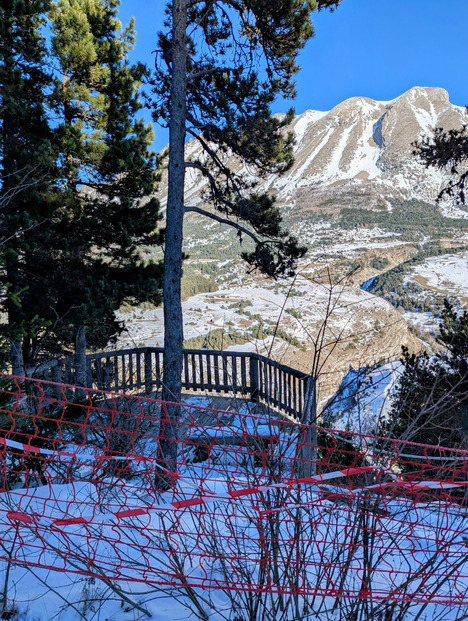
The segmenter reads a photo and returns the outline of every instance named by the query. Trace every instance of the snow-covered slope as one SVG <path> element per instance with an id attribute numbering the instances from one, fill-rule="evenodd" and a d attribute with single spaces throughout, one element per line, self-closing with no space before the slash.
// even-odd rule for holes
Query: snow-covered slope
<path id="1" fill-rule="evenodd" d="M 431 136 L 435 127 L 458 128 L 468 121 L 468 114 L 465 109 L 450 103 L 448 94 L 444 89 L 415 87 L 392 101 L 377 101 L 364 97 L 356 97 L 346 100 L 328 112 L 308 110 L 294 119 L 290 127 L 296 138 L 294 166 L 282 177 L 271 176 L 262 182 L 261 187 L 275 191 L 280 204 L 289 211 L 296 209 L 300 211 L 323 206 L 324 200 L 336 199 L 337 206 L 362 205 L 362 199 L 366 198 L 368 206 L 386 205 L 390 209 L 392 202 L 413 199 L 433 202 L 446 178 L 446 173 L 424 167 L 413 154 L 413 143 L 423 136 Z M 191 172 L 186 180 L 186 201 L 190 204 L 199 204 L 205 183 L 200 174 Z M 187 154 L 190 160 L 200 157 L 200 148 L 194 140 L 187 143 Z M 166 189 L 164 180 L 161 193 L 163 198 Z M 236 167 L 236 162 L 229 162 Z"/>

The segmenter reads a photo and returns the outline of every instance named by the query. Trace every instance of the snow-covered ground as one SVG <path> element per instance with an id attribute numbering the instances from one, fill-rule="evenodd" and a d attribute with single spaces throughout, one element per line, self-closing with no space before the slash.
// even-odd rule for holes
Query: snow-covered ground
<path id="1" fill-rule="evenodd" d="M 423 264 L 417 266 L 414 270 L 413 277 L 419 284 L 450 296 L 456 296 L 460 298 L 468 298 L 468 252 L 457 255 L 449 254 L 426 259 Z"/>
<path id="2" fill-rule="evenodd" d="M 340 286 L 331 287 L 299 277 L 290 283 L 259 286 L 254 283 L 239 287 L 223 288 L 214 293 L 200 293 L 183 303 L 184 335 L 186 339 L 206 335 L 217 327 L 227 332 L 248 332 L 249 328 L 257 324 L 259 315 L 265 324 L 273 328 L 277 325 L 307 348 L 310 343 L 311 333 L 327 316 L 327 309 L 331 300 L 330 330 L 335 334 L 342 334 L 344 338 L 353 334 L 368 334 L 369 338 L 377 317 L 383 325 L 392 310 L 387 302 L 364 291 Z M 163 346 L 163 314 L 162 309 L 149 310 L 138 310 L 117 317 L 125 322 L 126 330 L 119 342 L 119 347 L 152 346 Z M 270 348 L 271 340 L 260 343 L 254 341 L 252 350 Z M 281 345 L 281 339 L 275 339 L 274 347 Z"/>
<path id="3" fill-rule="evenodd" d="M 153 437 L 138 444 L 138 472 L 130 477 L 105 476 L 93 463 L 94 453 L 68 445 L 67 465 L 73 464 L 73 478 L 38 486 L 19 486 L 0 495 L 0 584 L 8 588 L 7 610 L 16 612 L 13 621 L 138 621 L 149 618 L 155 621 L 197 620 L 220 621 L 248 618 L 258 621 L 276 621 L 285 612 L 274 607 L 287 605 L 284 619 L 342 621 L 360 598 L 369 598 L 368 619 L 379 617 L 393 601 L 397 611 L 409 601 L 403 620 L 440 619 L 456 621 L 468 613 L 468 557 L 466 553 L 468 525 L 466 510 L 447 496 L 428 496 L 431 485 L 441 491 L 444 484 L 429 482 L 419 497 L 417 486 L 392 493 L 402 471 L 399 460 L 415 475 L 429 480 L 434 469 L 420 468 L 429 458 L 415 446 L 389 442 L 384 445 L 360 434 L 375 430 L 376 421 L 387 415 L 393 386 L 402 368 L 395 362 L 367 372 L 349 371 L 340 396 L 331 407 L 336 428 L 359 432 L 356 436 L 334 432 L 322 453 L 324 478 L 296 486 L 292 482 L 298 439 L 291 422 L 280 423 L 252 415 L 248 404 L 236 414 L 218 416 L 207 426 L 193 424 L 193 410 L 189 417 L 192 436 L 202 432 L 207 440 L 241 437 L 243 442 L 226 446 L 215 444 L 201 455 L 185 433 L 177 489 L 160 495 L 151 490 L 157 444 Z M 48 457 L 47 467 L 55 478 L 63 465 Z M 192 397 L 188 402 L 200 408 L 208 405 L 207 397 Z M 372 472 L 348 474 L 343 462 Z M 251 603 L 260 602 L 255 616 L 246 617 Z M 449 452 L 444 468 L 460 457 Z M 245 440 L 255 438 L 254 450 Z M 251 583 L 252 590 L 237 590 Z M 276 442 L 260 444 L 273 436 Z M 365 567 L 373 567 L 365 579 Z M 269 456 L 255 457 L 260 450 Z M 281 599 L 274 589 L 284 591 Z M 335 609 L 331 616 L 322 611 Z M 343 449 L 335 444 L 342 439 Z"/>
<path id="4" fill-rule="evenodd" d="M 326 421 L 330 420 L 334 428 L 346 430 L 359 433 L 372 434 L 378 433 L 379 423 L 386 420 L 392 405 L 392 393 L 396 383 L 402 372 L 402 363 L 397 361 L 370 370 L 364 369 L 351 369 L 344 378 L 340 388 L 329 404 L 324 414 Z"/>
<path id="5" fill-rule="evenodd" d="M 402 315 L 408 325 L 416 328 L 420 334 L 427 332 L 433 337 L 437 337 L 439 333 L 440 318 L 439 318 L 428 312 L 421 313 L 417 312 L 407 311 Z"/>
<path id="6" fill-rule="evenodd" d="M 8 592 L 7 610 L 17 610 L 17 621 L 105 621 L 134 621 L 147 618 L 157 621 L 194 620 L 225 621 L 248 611 L 248 602 L 260 602 L 254 621 L 277 621 L 271 611 L 281 603 L 289 621 L 309 601 L 309 609 L 299 618 L 306 619 L 336 605 L 337 617 L 319 616 L 326 619 L 346 618 L 347 611 L 359 597 L 370 598 L 375 609 L 383 601 L 395 602 L 396 609 L 409 599 L 410 605 L 403 619 L 410 621 L 423 611 L 429 619 L 442 612 L 446 621 L 454 621 L 467 612 L 468 562 L 465 533 L 468 527 L 466 512 L 447 497 L 428 497 L 431 482 L 417 460 L 412 472 L 423 474 L 425 500 L 412 485 L 393 494 L 396 483 L 405 481 L 399 475 L 398 458 L 409 464 L 411 446 L 388 444 L 387 449 L 378 448 L 373 439 L 336 434 L 333 441 L 345 440 L 357 471 L 339 465 L 339 450 L 325 449 L 327 466 L 321 474 L 299 485 L 291 480 L 293 457 L 298 447 L 296 436 L 265 420 L 265 430 L 277 440 L 270 457 L 278 463 L 255 460 L 248 446 L 212 447 L 206 458 L 189 463 L 190 447 L 185 445 L 176 489 L 160 495 L 152 491 L 144 469 L 129 478 L 98 476 L 98 468 L 81 467 L 76 457 L 73 481 L 11 490 L 0 495 L 1 556 L 25 565 L 2 561 L 0 579 Z M 232 424 L 232 433 L 245 439 L 260 436 L 262 420 L 239 416 Z M 154 460 L 149 453 L 143 464 L 154 477 Z M 54 468 L 52 461 L 47 466 L 56 477 L 60 459 Z M 280 464 L 284 467 L 283 477 L 277 477 Z M 366 566 L 372 567 L 366 578 Z"/>
<path id="7" fill-rule="evenodd" d="M 330 221 L 310 222 L 305 220 L 300 222 L 295 222 L 293 228 L 294 234 L 298 236 L 302 243 L 309 245 L 308 258 L 315 260 L 321 257 L 328 256 L 333 257 L 337 254 L 345 254 L 352 257 L 353 253 L 367 249 L 383 249 L 401 246 L 403 242 L 397 238 L 400 234 L 386 231 L 378 227 L 366 228 L 351 230 L 334 227 Z M 333 236 L 333 243 L 321 244 L 321 238 Z"/>

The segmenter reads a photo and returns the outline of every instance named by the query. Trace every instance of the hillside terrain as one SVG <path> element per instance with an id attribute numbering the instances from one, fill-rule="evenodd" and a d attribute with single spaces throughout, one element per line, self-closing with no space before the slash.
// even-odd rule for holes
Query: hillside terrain
<path id="1" fill-rule="evenodd" d="M 349 99 L 328 112 L 308 111 L 296 116 L 289 129 L 295 136 L 295 164 L 283 177 L 271 176 L 259 180 L 259 190 L 269 190 L 275 194 L 286 222 L 302 240 L 312 246 L 329 245 L 334 236 L 330 231 L 330 222 L 337 223 L 343 231 L 359 228 L 373 229 L 374 242 L 385 236 L 402 235 L 412 239 L 468 230 L 468 213 L 447 202 L 435 207 L 437 194 L 448 178 L 446 172 L 425 168 L 413 154 L 415 142 L 423 136 L 430 136 L 437 126 L 446 130 L 459 129 L 468 119 L 467 109 L 450 104 L 447 92 L 443 89 L 414 87 L 393 101 L 381 102 L 362 97 Z M 186 179 L 186 205 L 203 205 L 203 194 L 207 184 L 200 172 L 188 169 Z M 187 237 L 188 248 L 192 249 L 205 231 L 216 230 L 215 225 L 192 215 L 187 221 Z M 192 140 L 187 143 L 187 157 L 194 161 L 203 157 L 199 146 Z M 231 158 L 227 158 L 229 165 L 242 175 L 253 177 L 252 172 Z M 212 239 L 213 251 L 221 249 L 227 238 L 220 234 L 216 242 Z M 168 180 L 163 176 L 160 194 L 163 204 Z M 207 246 L 204 242 L 202 251 L 206 256 Z"/>
<path id="2" fill-rule="evenodd" d="M 185 249 L 189 256 L 184 268 L 185 334 L 187 347 L 251 348 L 308 372 L 317 353 L 316 339 L 326 321 L 325 337 L 320 350 L 322 369 L 320 401 L 324 405 L 351 368 L 363 368 L 398 358 L 403 344 L 414 351 L 434 346 L 438 322 L 437 315 L 446 295 L 458 305 L 466 303 L 465 279 L 468 272 L 468 213 L 448 201 L 436 203 L 437 195 L 449 178 L 446 172 L 425 168 L 413 153 L 416 140 L 431 135 L 435 128 L 456 129 L 468 121 L 467 109 L 452 105 L 444 89 L 415 87 L 392 101 L 381 102 L 362 97 L 351 98 L 328 112 L 307 111 L 295 117 L 290 127 L 295 139 L 295 165 L 282 177 L 268 177 L 258 180 L 260 188 L 275 194 L 286 224 L 308 249 L 295 282 L 273 282 L 245 271 L 238 255 L 249 247 L 249 240 L 240 241 L 235 232 L 197 214 L 188 214 L 185 225 Z M 121 344 L 162 344 L 162 310 L 149 308 L 121 314 L 129 330 Z M 210 209 L 204 202 L 205 181 L 198 172 L 188 169 L 186 183 L 186 204 Z M 202 156 L 195 140 L 187 143 L 187 157 L 195 161 Z M 231 159 L 229 163 L 241 174 L 252 176 L 252 172 Z M 160 196 L 163 205 L 168 182 L 163 174 Z"/>

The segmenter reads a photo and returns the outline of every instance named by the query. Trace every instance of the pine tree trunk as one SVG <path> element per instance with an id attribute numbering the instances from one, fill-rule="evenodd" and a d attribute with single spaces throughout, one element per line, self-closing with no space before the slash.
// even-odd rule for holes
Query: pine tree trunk
<path id="1" fill-rule="evenodd" d="M 24 362 L 23 357 L 22 344 L 20 340 L 10 340 L 10 357 L 12 365 L 12 374 L 17 376 L 24 377 L 26 376 Z"/>
<path id="2" fill-rule="evenodd" d="M 75 354 L 74 358 L 75 370 L 75 385 L 87 387 L 87 371 L 86 348 L 86 330 L 85 326 L 81 326 L 76 330 L 75 341 Z"/>
<path id="3" fill-rule="evenodd" d="M 180 402 L 183 352 L 183 324 L 181 294 L 182 253 L 184 202 L 185 154 L 184 150 L 186 129 L 187 51 L 186 37 L 187 17 L 187 0 L 173 0 L 172 7 L 173 22 L 172 47 L 171 115 L 169 133 L 168 199 L 167 204 L 164 264 L 164 355 L 162 400 Z M 155 485 L 157 489 L 169 489 L 174 483 L 176 478 L 164 474 L 164 470 L 176 473 L 178 453 L 178 428 L 177 421 L 180 416 L 180 407 L 170 405 L 167 409 L 167 419 L 161 421 L 161 439 L 159 445 L 159 464 L 161 468 L 161 474 L 156 474 Z"/>

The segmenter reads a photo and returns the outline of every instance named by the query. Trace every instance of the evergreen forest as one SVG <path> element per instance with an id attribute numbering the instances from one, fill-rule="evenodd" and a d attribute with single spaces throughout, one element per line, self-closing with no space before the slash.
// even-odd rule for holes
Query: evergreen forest
<path id="1" fill-rule="evenodd" d="M 115 318 L 115 312 L 122 304 L 159 303 L 161 298 L 162 263 L 159 259 L 143 258 L 142 248 L 163 243 L 158 204 L 154 196 L 158 178 L 158 161 L 151 149 L 153 128 L 141 120 L 141 87 L 147 72 L 145 65 L 130 63 L 128 56 L 136 41 L 133 21 L 123 27 L 118 18 L 119 0 L 59 0 L 53 4 L 47 0 L 24 1 L 10 0 L 1 4 L 0 15 L 0 202 L 0 250 L 2 301 L 1 343 L 4 360 L 11 359 L 14 374 L 25 376 L 44 359 L 74 354 L 78 381 L 85 370 L 86 349 L 103 347 L 118 336 L 123 327 Z"/>

